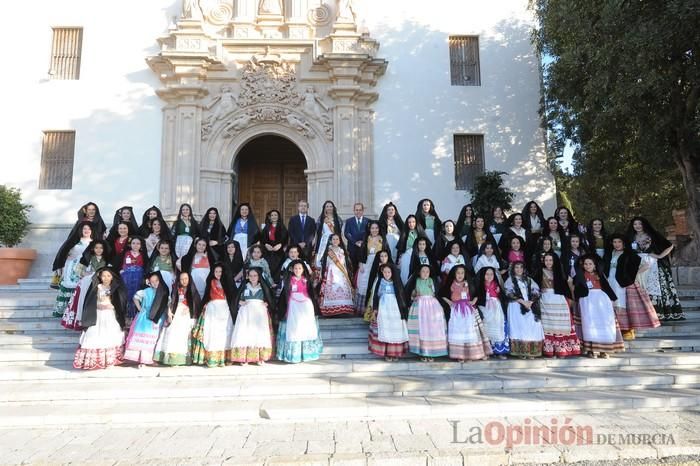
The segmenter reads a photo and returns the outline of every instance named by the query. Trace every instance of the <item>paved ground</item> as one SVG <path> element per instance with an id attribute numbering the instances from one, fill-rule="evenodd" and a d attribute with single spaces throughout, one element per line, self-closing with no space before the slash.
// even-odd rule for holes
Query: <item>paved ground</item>
<path id="1" fill-rule="evenodd" d="M 401 465 L 490 465 L 530 463 L 544 464 L 549 463 L 620 464 L 657 464 L 664 457 L 664 464 L 700 464 L 700 411 L 681 412 L 596 414 L 549 417 L 469 419 L 464 421 L 446 419 L 285 423 L 265 422 L 254 424 L 176 427 L 89 426 L 63 429 L 16 429 L 0 430 L 0 464 L 80 464 L 109 465 L 238 464 Z"/>

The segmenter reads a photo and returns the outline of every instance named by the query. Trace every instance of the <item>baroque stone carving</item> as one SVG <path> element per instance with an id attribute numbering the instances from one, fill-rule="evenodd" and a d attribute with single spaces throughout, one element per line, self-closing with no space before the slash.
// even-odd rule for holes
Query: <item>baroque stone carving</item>
<path id="1" fill-rule="evenodd" d="M 263 122 L 285 122 L 291 127 L 306 137 L 312 139 L 315 137 L 311 124 L 301 115 L 288 109 L 277 106 L 262 106 L 248 109 L 244 113 L 237 116 L 225 125 L 224 130 L 224 137 L 229 139 L 233 137 L 256 121 Z"/>
<path id="2" fill-rule="evenodd" d="M 241 108 L 261 103 L 276 103 L 285 105 L 296 106 L 300 105 L 302 98 L 296 90 L 296 75 L 294 69 L 291 65 L 270 60 L 255 60 L 247 63 L 243 71 L 241 82 L 241 90 L 238 101 Z"/>
<path id="3" fill-rule="evenodd" d="M 229 2 L 219 1 L 218 3 L 209 8 L 205 15 L 207 21 L 212 24 L 217 25 L 225 25 L 232 19 L 233 15 L 233 5 Z"/>
<path id="4" fill-rule="evenodd" d="M 215 123 L 219 120 L 223 119 L 237 108 L 236 99 L 233 92 L 233 88 L 227 84 L 223 84 L 221 87 L 221 93 L 213 99 L 205 108 L 211 111 L 214 107 L 216 109 L 203 119 L 201 131 L 202 135 L 202 139 L 206 140 L 211 132 Z"/>
<path id="5" fill-rule="evenodd" d="M 283 14 L 282 5 L 280 0 L 260 0 L 259 4 L 258 13 L 260 15 L 271 15 L 280 16 Z"/>
<path id="6" fill-rule="evenodd" d="M 183 0 L 181 16 L 185 19 L 200 20 L 202 19 L 202 14 L 201 9 L 199 4 L 199 0 Z"/>
<path id="7" fill-rule="evenodd" d="M 331 19 L 331 14 L 330 10 L 326 4 L 323 4 L 315 8 L 309 10 L 308 17 L 310 23 L 315 26 L 324 26 L 330 23 Z"/>
<path id="8" fill-rule="evenodd" d="M 338 15 L 336 21 L 340 23 L 355 23 L 356 18 L 355 13 L 353 7 L 353 0 L 339 0 L 338 11 Z"/>
<path id="9" fill-rule="evenodd" d="M 327 140 L 333 140 L 333 122 L 328 112 L 328 108 L 320 99 L 313 86 L 307 86 L 303 98 L 303 104 L 302 111 L 310 117 L 318 120 L 322 124 Z"/>

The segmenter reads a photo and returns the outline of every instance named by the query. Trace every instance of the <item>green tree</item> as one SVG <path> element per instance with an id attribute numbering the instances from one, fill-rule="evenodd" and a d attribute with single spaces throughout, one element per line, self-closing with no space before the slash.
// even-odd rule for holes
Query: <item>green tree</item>
<path id="1" fill-rule="evenodd" d="M 487 171 L 476 177 L 473 188 L 470 192 L 472 199 L 471 203 L 474 211 L 488 218 L 493 207 L 501 207 L 505 212 L 511 209 L 515 194 L 503 186 L 504 183 L 503 176 L 507 173 L 499 171 Z"/>
<path id="2" fill-rule="evenodd" d="M 19 244 L 28 231 L 30 223 L 28 219 L 28 213 L 32 206 L 21 203 L 21 193 L 19 189 L 7 187 L 0 184 L 0 245 L 7 247 L 12 247 Z"/>
<path id="3" fill-rule="evenodd" d="M 697 62 L 700 49 L 700 3 L 696 0 L 531 0 L 540 24 L 534 35 L 539 52 L 547 59 L 543 67 L 543 98 L 542 115 L 548 131 L 548 147 L 552 158 L 560 157 L 568 140 L 575 145 L 573 178 L 558 173 L 559 187 L 564 187 L 573 205 L 588 214 L 596 209 L 614 223 L 621 223 L 633 213 L 649 214 L 661 229 L 669 217 L 661 218 L 658 212 L 683 204 L 687 205 L 691 233 L 694 239 L 683 252 L 684 259 L 699 261 L 700 221 L 700 69 Z"/>

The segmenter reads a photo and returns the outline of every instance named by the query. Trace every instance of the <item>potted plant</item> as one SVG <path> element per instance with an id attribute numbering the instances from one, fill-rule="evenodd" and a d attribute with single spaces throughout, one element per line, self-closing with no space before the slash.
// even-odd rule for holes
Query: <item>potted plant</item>
<path id="1" fill-rule="evenodd" d="M 36 250 L 16 247 L 22 240 L 28 231 L 30 223 L 28 217 L 31 205 L 21 203 L 21 193 L 19 189 L 8 187 L 0 184 L 0 284 L 4 285 L 11 284 L 17 284 L 17 279 L 28 277 L 31 266 L 37 255 Z"/>

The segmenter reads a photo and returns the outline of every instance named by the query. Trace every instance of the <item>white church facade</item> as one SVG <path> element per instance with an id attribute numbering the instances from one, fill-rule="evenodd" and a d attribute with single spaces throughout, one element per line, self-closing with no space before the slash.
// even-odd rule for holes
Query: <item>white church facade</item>
<path id="1" fill-rule="evenodd" d="M 39 0 L 30 14 L 19 1 L 5 7 L 11 21 L 1 32 L 6 64 L 13 64 L 1 77 L 13 115 L 8 123 L 0 182 L 21 188 L 32 209 L 34 229 L 27 242 L 43 243 L 59 227 L 74 222 L 77 208 L 89 200 L 98 203 L 107 222 L 116 208 L 131 204 L 138 215 L 150 205 L 159 205 L 168 219 L 174 216 L 180 203 L 191 203 L 197 215 L 216 205 L 227 221 L 237 202 L 251 202 L 259 217 L 272 207 L 290 215 L 298 199 L 307 198 L 314 216 L 327 198 L 335 202 L 342 217 L 351 214 L 354 202 L 364 202 L 367 215 L 377 215 L 386 201 L 393 201 L 404 216 L 414 211 L 419 198 L 432 198 L 442 218 L 455 218 L 461 206 L 469 201 L 468 190 L 475 174 L 488 169 L 507 172 L 506 183 L 516 194 L 517 209 L 534 198 L 546 213 L 554 211 L 554 184 L 546 162 L 543 131 L 538 114 L 540 95 L 539 59 L 530 40 L 533 18 L 525 0 L 435 0 L 162 0 L 136 1 Z"/>

